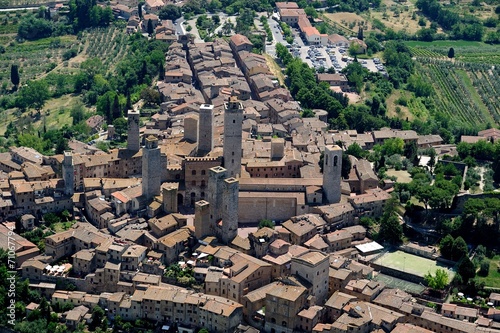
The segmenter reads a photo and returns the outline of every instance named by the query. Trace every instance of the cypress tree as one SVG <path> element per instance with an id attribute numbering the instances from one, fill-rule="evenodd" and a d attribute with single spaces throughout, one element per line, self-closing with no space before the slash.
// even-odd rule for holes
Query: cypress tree
<path id="1" fill-rule="evenodd" d="M 18 65 L 13 64 L 12 66 L 11 64 L 11 81 L 13 85 L 17 88 L 20 82 L 19 72 L 18 69 Z"/>

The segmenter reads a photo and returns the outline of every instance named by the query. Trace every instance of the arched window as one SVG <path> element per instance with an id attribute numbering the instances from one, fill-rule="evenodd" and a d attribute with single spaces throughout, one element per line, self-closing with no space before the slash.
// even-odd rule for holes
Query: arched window
<path id="1" fill-rule="evenodd" d="M 204 187 L 205 185 L 205 180 L 201 180 L 201 186 Z"/>
<path id="2" fill-rule="evenodd" d="M 205 175 L 206 173 L 206 171 L 205 170 L 201 170 L 201 175 Z"/>
<path id="3" fill-rule="evenodd" d="M 276 319 L 275 318 L 271 318 L 271 323 L 274 323 L 272 324 L 276 323 Z"/>
<path id="4" fill-rule="evenodd" d="M 201 198 L 205 198 L 205 192 L 201 192 L 200 194 Z"/>
<path id="5" fill-rule="evenodd" d="M 338 160 L 338 156 L 334 156 L 334 166 L 337 166 Z"/>
<path id="6" fill-rule="evenodd" d="M 287 325 L 286 321 L 282 321 L 282 325 L 283 327 L 287 327 Z"/>

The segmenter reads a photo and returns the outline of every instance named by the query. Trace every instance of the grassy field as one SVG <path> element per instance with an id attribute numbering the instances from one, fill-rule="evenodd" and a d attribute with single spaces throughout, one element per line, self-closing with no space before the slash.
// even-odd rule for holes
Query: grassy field
<path id="1" fill-rule="evenodd" d="M 266 62 L 271 71 L 276 77 L 281 85 L 283 85 L 285 84 L 284 75 L 282 72 L 280 67 L 276 62 L 270 55 L 266 54 L 264 54 L 265 58 L 266 58 Z"/>
<path id="2" fill-rule="evenodd" d="M 429 272 L 434 275 L 437 269 L 446 269 L 450 281 L 454 278 L 455 272 L 450 267 L 436 261 L 413 255 L 399 250 L 394 252 L 389 252 L 377 259 L 374 263 L 422 277 Z"/>
<path id="3" fill-rule="evenodd" d="M 497 255 L 493 257 L 493 258 L 490 262 L 489 272 L 488 276 L 484 277 L 477 276 L 477 278 L 480 282 L 484 282 L 486 287 L 500 288 L 500 255 Z"/>
<path id="4" fill-rule="evenodd" d="M 389 176 L 394 176 L 397 178 L 397 182 L 400 183 L 410 183 L 412 180 L 411 176 L 407 171 L 403 170 L 388 169 L 386 173 Z"/>

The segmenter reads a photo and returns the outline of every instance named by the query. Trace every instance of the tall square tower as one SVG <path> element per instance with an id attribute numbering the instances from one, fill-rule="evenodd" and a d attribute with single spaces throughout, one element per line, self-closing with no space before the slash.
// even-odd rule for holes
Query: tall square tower
<path id="1" fill-rule="evenodd" d="M 74 167 L 73 163 L 72 152 L 70 151 L 65 151 L 64 153 L 64 157 L 62 165 L 63 177 L 64 182 L 65 186 L 65 194 L 70 196 L 73 195 L 74 191 Z"/>
<path id="2" fill-rule="evenodd" d="M 142 164 L 142 185 L 143 195 L 148 201 L 152 200 L 154 196 L 158 196 L 160 194 L 161 180 L 161 173 L 159 169 L 161 165 L 161 151 L 158 145 L 158 140 L 155 136 L 150 136 L 146 138 L 146 144 L 143 149 Z"/>
<path id="3" fill-rule="evenodd" d="M 224 166 L 227 170 L 228 177 L 239 177 L 241 172 L 242 142 L 242 132 L 243 110 L 243 106 L 236 96 L 232 95 L 224 106 L 224 133 L 223 152 Z"/>
<path id="4" fill-rule="evenodd" d="M 329 145 L 325 147 L 324 153 L 323 170 L 323 191 L 325 195 L 326 200 L 329 204 L 336 203 L 340 202 L 341 194 L 341 181 L 342 159 L 342 149 L 337 145 Z"/>
<path id="5" fill-rule="evenodd" d="M 128 128 L 127 145 L 127 149 L 134 152 L 138 152 L 140 148 L 140 136 L 139 132 L 140 132 L 139 124 L 140 118 L 140 114 L 138 110 L 128 110 L 127 116 Z"/>
<path id="6" fill-rule="evenodd" d="M 214 123 L 214 106 L 207 104 L 202 104 L 199 110 L 198 133 L 197 137 L 198 143 L 198 155 L 204 155 L 208 153 L 213 149 L 214 145 L 214 129 L 213 131 Z"/>

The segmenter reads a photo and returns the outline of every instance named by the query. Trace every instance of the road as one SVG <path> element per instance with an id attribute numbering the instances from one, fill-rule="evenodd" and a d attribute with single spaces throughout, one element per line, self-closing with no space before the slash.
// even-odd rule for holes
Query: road
<path id="1" fill-rule="evenodd" d="M 185 34 L 185 30 L 183 26 L 183 22 L 186 20 L 182 17 L 174 21 L 176 29 L 176 35 L 183 35 Z"/>
<path id="2" fill-rule="evenodd" d="M 273 57 L 276 57 L 276 44 L 279 43 L 286 45 L 287 43 L 284 38 L 285 37 L 281 34 L 281 30 L 279 26 L 278 22 L 277 22 L 271 18 L 268 18 L 268 23 L 271 30 L 273 36 L 273 40 L 270 46 L 266 44 L 266 53 L 267 53 Z"/>

